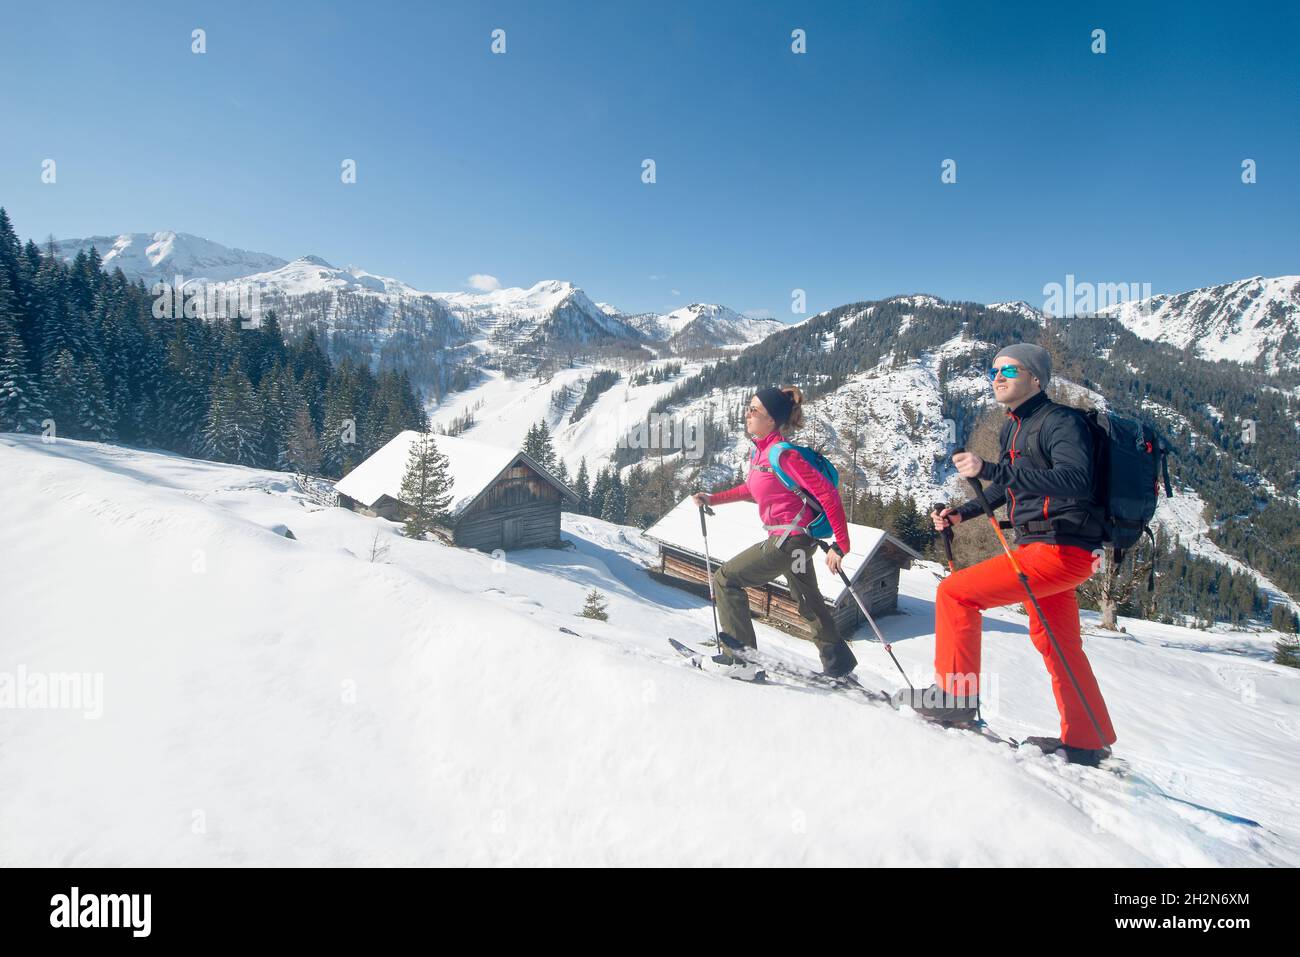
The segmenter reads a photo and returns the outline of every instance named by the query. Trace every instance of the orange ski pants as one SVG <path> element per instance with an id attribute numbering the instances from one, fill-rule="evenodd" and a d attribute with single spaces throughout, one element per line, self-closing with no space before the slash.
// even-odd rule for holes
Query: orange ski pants
<path id="1" fill-rule="evenodd" d="M 1094 572 L 1094 554 L 1076 546 L 1034 542 L 1015 548 L 1014 556 L 1024 573 L 1066 661 L 1058 657 L 1045 628 L 1005 553 L 949 574 L 938 587 L 936 602 L 935 682 L 950 694 L 965 696 L 977 694 L 981 660 L 982 610 L 1023 601 L 1028 612 L 1031 639 L 1043 658 L 1049 672 L 1061 721 L 1060 738 L 1065 744 L 1082 748 L 1098 748 L 1116 741 L 1108 711 L 1083 648 L 1075 589 Z M 1106 739 L 1099 741 L 1091 720 L 1063 665 L 1069 666 Z"/>

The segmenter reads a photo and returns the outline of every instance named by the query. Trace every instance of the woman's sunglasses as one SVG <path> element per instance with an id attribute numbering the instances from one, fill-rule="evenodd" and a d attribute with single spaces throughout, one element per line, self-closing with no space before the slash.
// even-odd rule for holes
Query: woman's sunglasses
<path id="1" fill-rule="evenodd" d="M 1013 379 L 1018 377 L 1019 373 L 1019 367 L 1012 365 L 1005 365 L 1007 366 L 989 368 L 987 374 L 990 381 L 994 381 L 1000 372 L 1006 379 Z"/>

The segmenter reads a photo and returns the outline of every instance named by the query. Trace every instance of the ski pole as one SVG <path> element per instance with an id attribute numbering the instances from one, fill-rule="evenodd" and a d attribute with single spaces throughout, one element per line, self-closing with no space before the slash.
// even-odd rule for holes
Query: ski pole
<path id="1" fill-rule="evenodd" d="M 943 550 L 948 568 L 951 573 L 955 571 L 955 566 L 952 549 L 952 540 L 953 532 L 951 524 L 947 524 L 940 534 L 942 542 Z M 947 506 L 943 503 L 936 503 L 934 506 L 934 512 L 941 513 Z"/>
<path id="2" fill-rule="evenodd" d="M 841 567 L 838 574 L 847 589 L 853 597 L 860 610 L 870 625 L 878 640 L 882 644 L 900 672 L 911 690 L 916 691 L 906 673 L 893 652 L 891 643 L 886 640 L 863 602 L 854 590 L 850 581 Z M 824 541 L 818 539 L 816 544 L 830 553 L 831 549 L 830 545 Z"/>
<path id="3" fill-rule="evenodd" d="M 707 525 L 705 516 L 715 514 L 709 506 L 702 504 L 699 508 L 699 513 L 704 546 L 706 565 L 706 574 L 713 617 L 713 623 L 715 635 L 715 644 L 719 651 L 724 650 L 719 635 L 719 627 L 711 566 L 711 562 L 707 538 Z"/>
<path id="4" fill-rule="evenodd" d="M 977 477 L 968 477 L 968 481 L 991 524 L 1003 549 L 1032 604 L 1034 609 L 1086 712 L 1094 728 L 1101 746 L 1105 747 L 1105 740 L 1100 725 L 1071 668 L 1031 588 L 1027 576 L 1016 561 L 984 492 L 981 482 Z M 956 452 L 961 452 L 965 449 L 957 449 Z"/>

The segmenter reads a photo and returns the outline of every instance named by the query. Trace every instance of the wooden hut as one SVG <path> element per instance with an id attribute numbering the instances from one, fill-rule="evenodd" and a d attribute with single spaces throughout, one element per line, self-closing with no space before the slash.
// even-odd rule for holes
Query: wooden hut
<path id="1" fill-rule="evenodd" d="M 434 436 L 437 449 L 447 457 L 453 484 L 448 526 L 456 545 L 490 551 L 559 545 L 560 539 L 560 518 L 562 502 L 577 503 L 577 495 L 524 452 L 490 445 L 460 437 Z M 341 504 L 364 514 L 402 521 L 407 508 L 399 496 L 412 445 L 421 434 L 410 430 L 400 433 L 336 484 Z"/>
<path id="2" fill-rule="evenodd" d="M 874 618 L 897 610 L 900 571 L 923 556 L 881 529 L 850 523 L 849 528 L 852 551 L 844 558 L 843 569 L 853 588 Z M 659 565 L 650 573 L 658 579 L 708 597 L 704 550 L 697 507 L 688 497 L 644 534 L 659 546 Z M 710 555 L 713 567 L 764 538 L 757 506 L 749 501 L 719 506 L 708 520 Z M 799 614 L 797 605 L 783 579 L 772 584 L 746 589 L 752 614 L 798 637 L 811 638 L 811 626 Z M 812 561 L 818 584 L 843 636 L 849 637 L 865 620 L 849 589 L 826 566 L 823 552 Z"/>

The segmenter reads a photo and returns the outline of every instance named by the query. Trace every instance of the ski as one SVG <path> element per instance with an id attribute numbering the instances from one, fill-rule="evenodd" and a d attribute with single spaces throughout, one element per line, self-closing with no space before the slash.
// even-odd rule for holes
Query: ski
<path id="1" fill-rule="evenodd" d="M 767 675 L 762 667 L 751 662 L 743 661 L 732 663 L 724 659 L 724 655 L 711 656 L 704 652 L 692 648 L 674 639 L 669 638 L 670 646 L 682 656 L 688 658 L 695 667 L 701 670 L 713 672 L 732 679 L 756 683 L 766 682 Z"/>
<path id="2" fill-rule="evenodd" d="M 1014 750 L 1019 750 L 1022 743 L 1013 738 L 1003 736 L 991 729 L 983 719 L 979 719 L 974 722 L 936 722 L 940 727 L 974 733 L 990 741 Z"/>
<path id="3" fill-rule="evenodd" d="M 845 692 L 874 701 L 888 702 L 888 695 L 883 691 L 871 691 L 850 674 L 837 678 L 832 677 L 800 667 L 739 643 L 730 635 L 723 633 L 720 639 L 732 656 L 753 663 L 768 672 L 786 679 L 790 683 L 820 689 Z"/>

